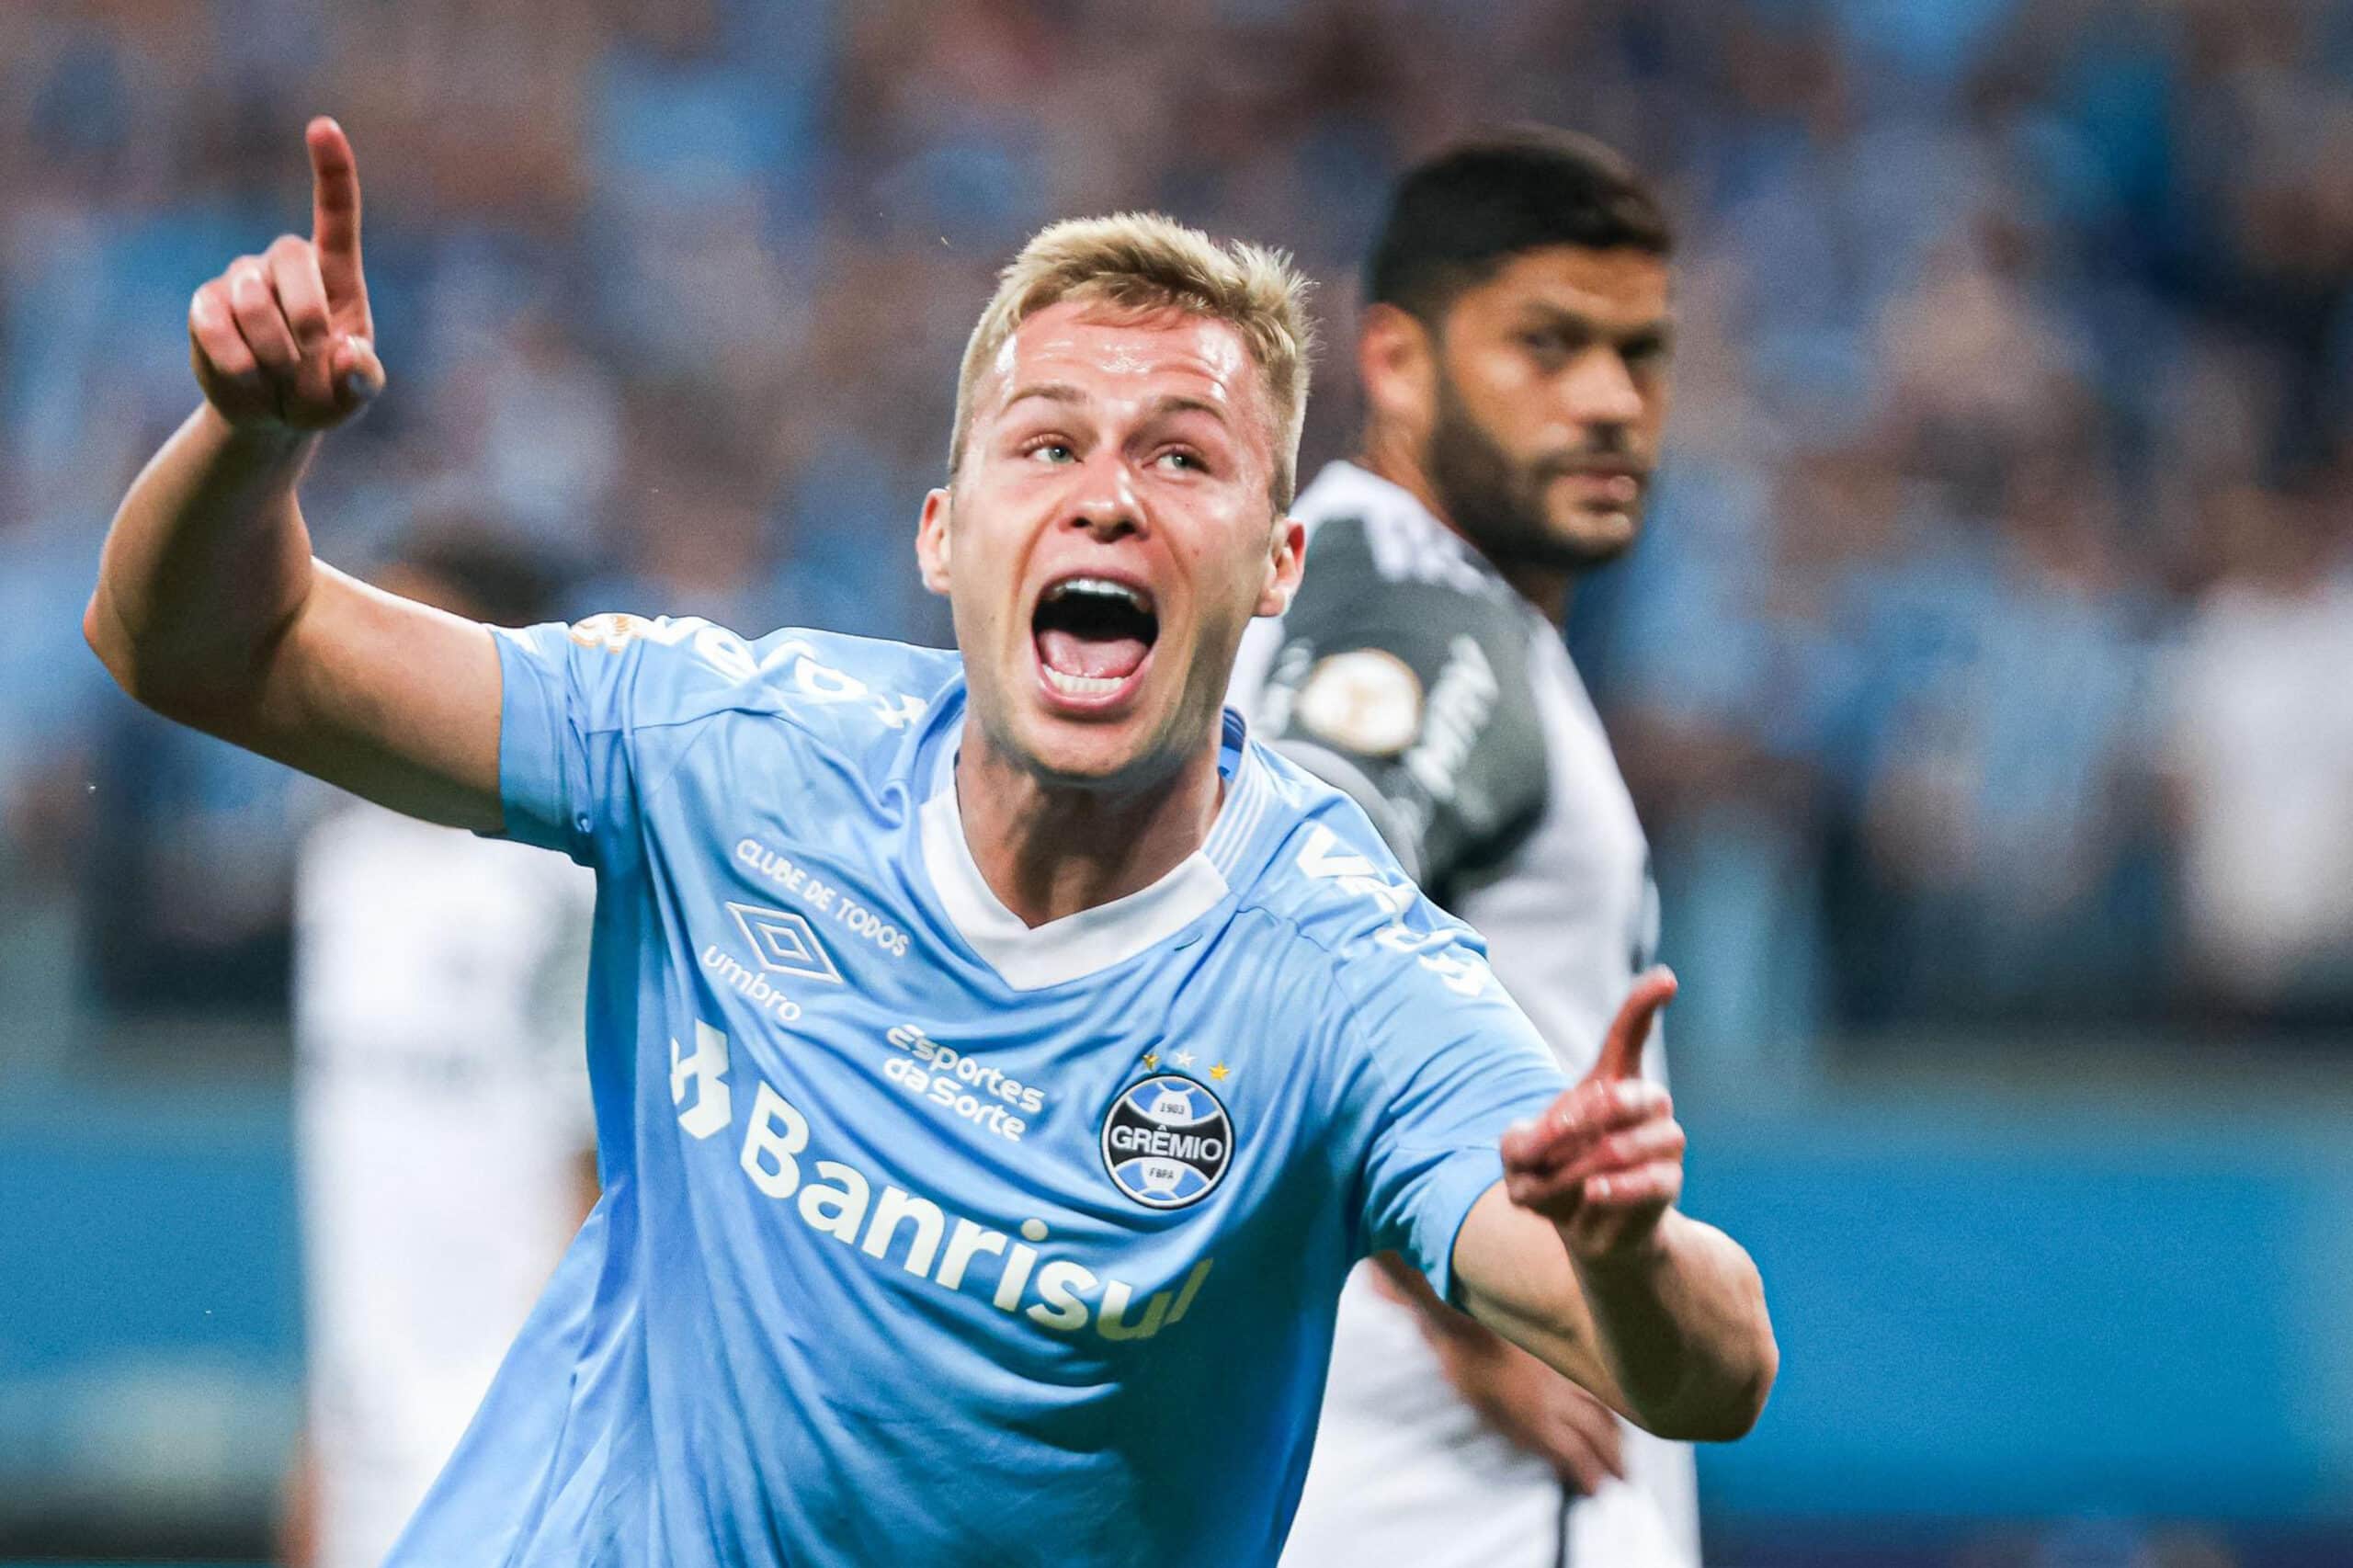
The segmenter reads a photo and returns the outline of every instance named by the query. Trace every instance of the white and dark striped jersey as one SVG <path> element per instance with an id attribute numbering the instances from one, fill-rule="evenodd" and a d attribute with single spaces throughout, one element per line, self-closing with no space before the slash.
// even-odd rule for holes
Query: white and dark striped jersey
<path id="1" fill-rule="evenodd" d="M 1586 1072 L 1633 977 L 1655 954 L 1659 914 L 1644 836 L 1603 728 L 1556 628 L 1513 589 L 1495 567 L 1405 491 L 1345 461 L 1326 467 L 1292 509 L 1309 531 L 1304 584 L 1284 619 L 1255 622 L 1243 646 L 1232 698 L 1263 740 L 1357 799 L 1427 893 L 1485 937 L 1494 970 L 1573 1077 Z M 1548 1565 L 1563 1555 L 1560 1484 L 1547 1465 L 1491 1432 L 1447 1384 L 1410 1314 L 1357 1279 L 1345 1299 L 1315 1458 L 1285 1562 L 1293 1568 L 1365 1562 Z M 1564 1545 L 1571 1561 L 1628 1568 L 1682 1568 L 1698 1562 L 1696 1490 L 1688 1446 L 1663 1442 L 1626 1426 L 1630 1480 L 1573 1507 Z M 1645 1071 L 1664 1079 L 1662 1047 L 1654 1033 Z"/>

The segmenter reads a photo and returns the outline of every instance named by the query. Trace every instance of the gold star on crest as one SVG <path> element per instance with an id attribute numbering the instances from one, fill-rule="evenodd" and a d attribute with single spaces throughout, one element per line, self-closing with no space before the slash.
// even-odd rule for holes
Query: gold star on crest
<path id="1" fill-rule="evenodd" d="M 1142 1058 L 1142 1065 L 1146 1071 L 1154 1071 L 1158 1069 L 1160 1059 L 1156 1052 L 1147 1052 Z"/>
<path id="2" fill-rule="evenodd" d="M 1231 1075 L 1231 1070 L 1225 1063 L 1220 1062 L 1213 1065 L 1210 1071 L 1212 1079 L 1222 1082 Z"/>

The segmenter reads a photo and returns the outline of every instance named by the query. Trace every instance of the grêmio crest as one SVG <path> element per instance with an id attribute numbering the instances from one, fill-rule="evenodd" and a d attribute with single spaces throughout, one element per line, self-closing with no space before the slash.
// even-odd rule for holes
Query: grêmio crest
<path id="1" fill-rule="evenodd" d="M 1136 1203 L 1156 1210 L 1179 1210 L 1199 1201 L 1219 1184 L 1231 1161 L 1233 1144 L 1233 1124 L 1225 1108 L 1206 1086 L 1182 1074 L 1160 1074 L 1144 1079 L 1121 1091 L 1106 1112 L 1101 1128 L 1101 1149 L 1106 1170 L 1119 1189 Z"/>

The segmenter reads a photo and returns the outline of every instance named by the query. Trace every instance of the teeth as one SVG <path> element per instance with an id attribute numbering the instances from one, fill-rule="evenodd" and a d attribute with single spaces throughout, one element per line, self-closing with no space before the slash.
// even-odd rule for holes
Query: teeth
<path id="1" fill-rule="evenodd" d="M 1071 578 L 1054 585 L 1046 596 L 1049 603 L 1069 595 L 1079 594 L 1119 598 L 1130 604 L 1140 612 L 1148 613 L 1150 608 L 1142 595 L 1128 585 L 1108 580 L 1084 576 Z"/>
<path id="2" fill-rule="evenodd" d="M 1050 665 L 1042 665 L 1047 682 L 1058 690 L 1069 695 L 1086 696 L 1107 695 L 1124 685 L 1125 677 L 1090 677 L 1065 673 Z"/>

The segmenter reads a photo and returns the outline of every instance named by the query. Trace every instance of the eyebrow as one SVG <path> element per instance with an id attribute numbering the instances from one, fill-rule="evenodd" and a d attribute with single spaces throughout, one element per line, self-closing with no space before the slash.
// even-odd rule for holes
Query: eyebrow
<path id="1" fill-rule="evenodd" d="M 1650 340 L 1665 343 L 1672 342 L 1676 322 L 1670 312 L 1612 330 L 1585 312 L 1549 303 L 1536 302 L 1527 307 L 1527 317 L 1549 328 L 1569 331 L 1585 337 L 1603 339 L 1622 345 Z"/>
<path id="2" fill-rule="evenodd" d="M 1086 401 L 1086 394 L 1070 383 L 1051 382 L 1032 384 L 1017 390 L 1006 400 L 1004 407 L 1008 408 L 1033 397 L 1067 404 L 1080 404 Z"/>
<path id="3" fill-rule="evenodd" d="M 1040 382 L 1017 388 L 1006 400 L 1003 407 L 1008 409 L 1028 399 L 1036 398 L 1065 405 L 1079 406 L 1090 401 L 1087 394 L 1076 386 L 1064 382 Z M 1153 416 L 1188 412 L 1202 412 L 1222 424 L 1228 423 L 1228 412 L 1220 404 L 1203 399 L 1176 394 L 1167 394 L 1155 401 L 1149 412 Z"/>

